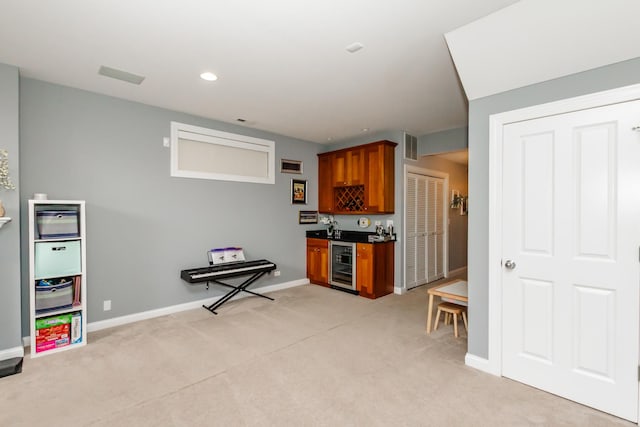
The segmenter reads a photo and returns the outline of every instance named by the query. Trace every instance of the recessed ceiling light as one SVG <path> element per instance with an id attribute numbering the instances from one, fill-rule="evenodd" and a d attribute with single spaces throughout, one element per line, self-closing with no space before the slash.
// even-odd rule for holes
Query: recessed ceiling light
<path id="1" fill-rule="evenodd" d="M 369 128 L 362 128 L 361 131 L 364 132 L 368 132 L 369 130 Z"/>
<path id="2" fill-rule="evenodd" d="M 218 78 L 214 73 L 210 72 L 205 72 L 201 74 L 200 73 L 200 77 L 204 80 L 209 81 L 216 81 Z"/>
<path id="3" fill-rule="evenodd" d="M 329 137 L 328 136 L 327 141 L 332 141 L 333 139 L 333 137 Z"/>
<path id="4" fill-rule="evenodd" d="M 360 50 L 364 47 L 362 43 L 358 42 L 355 42 L 349 45 L 345 48 L 348 52 L 353 53 L 354 53 Z"/>

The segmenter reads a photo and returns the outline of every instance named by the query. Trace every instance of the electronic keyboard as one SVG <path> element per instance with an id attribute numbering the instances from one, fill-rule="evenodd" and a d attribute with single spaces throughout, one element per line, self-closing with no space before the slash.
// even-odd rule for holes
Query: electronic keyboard
<path id="1" fill-rule="evenodd" d="M 191 283 L 195 283 L 211 281 L 225 278 L 236 277 L 256 273 L 269 272 L 274 270 L 278 267 L 274 263 L 264 259 L 262 260 L 233 262 L 229 263 L 209 266 L 200 268 L 181 270 L 181 278 L 185 281 Z"/>

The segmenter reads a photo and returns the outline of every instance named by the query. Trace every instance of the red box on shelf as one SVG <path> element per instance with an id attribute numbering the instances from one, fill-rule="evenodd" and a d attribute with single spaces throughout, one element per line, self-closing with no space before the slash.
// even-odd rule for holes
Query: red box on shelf
<path id="1" fill-rule="evenodd" d="M 66 323 L 36 330 L 36 352 L 40 352 L 66 346 L 70 344 L 70 323 Z"/>

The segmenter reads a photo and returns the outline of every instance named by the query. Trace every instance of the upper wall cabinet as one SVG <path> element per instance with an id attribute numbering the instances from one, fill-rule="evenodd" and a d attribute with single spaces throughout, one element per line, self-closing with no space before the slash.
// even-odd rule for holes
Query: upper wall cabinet
<path id="1" fill-rule="evenodd" d="M 368 144 L 326 153 L 319 154 L 319 194 L 318 205 L 320 213 L 341 214 L 387 214 L 394 213 L 394 155 L 396 143 L 389 141 L 380 141 Z"/>
<path id="2" fill-rule="evenodd" d="M 333 177 L 333 155 L 319 155 L 318 164 L 318 186 L 319 190 L 318 197 L 319 212 L 332 213 L 333 211 L 333 188 L 334 184 Z"/>
<path id="3" fill-rule="evenodd" d="M 364 148 L 356 147 L 352 149 L 335 152 L 330 156 L 332 160 L 332 170 L 334 186 L 341 187 L 339 186 L 365 185 L 365 161 Z"/>

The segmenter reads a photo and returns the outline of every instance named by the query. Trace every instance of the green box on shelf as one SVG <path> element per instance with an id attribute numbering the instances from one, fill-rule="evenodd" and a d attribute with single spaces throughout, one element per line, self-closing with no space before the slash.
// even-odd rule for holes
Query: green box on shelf
<path id="1" fill-rule="evenodd" d="M 64 314 L 60 315 L 51 317 L 36 319 L 36 330 L 64 324 L 71 323 L 72 314 Z"/>

